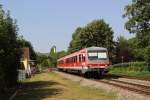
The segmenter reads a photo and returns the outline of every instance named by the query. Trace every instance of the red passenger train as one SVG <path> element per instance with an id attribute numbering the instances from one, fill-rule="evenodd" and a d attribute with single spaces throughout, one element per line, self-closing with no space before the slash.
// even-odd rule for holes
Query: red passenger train
<path id="1" fill-rule="evenodd" d="M 85 74 L 89 72 L 103 74 L 105 72 L 105 68 L 110 65 L 108 54 L 108 50 L 106 48 L 100 47 L 89 47 L 78 51 L 66 56 L 59 59 L 58 58 L 57 65 L 58 63 L 57 67 L 59 70 L 66 71 L 75 71 L 82 74 Z"/>

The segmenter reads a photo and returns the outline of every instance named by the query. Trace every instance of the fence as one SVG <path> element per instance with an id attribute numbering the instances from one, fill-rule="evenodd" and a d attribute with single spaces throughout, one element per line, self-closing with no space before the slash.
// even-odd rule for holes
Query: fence
<path id="1" fill-rule="evenodd" d="M 19 69 L 18 72 L 18 80 L 21 81 L 25 79 L 26 79 L 26 71 L 24 70 Z"/>

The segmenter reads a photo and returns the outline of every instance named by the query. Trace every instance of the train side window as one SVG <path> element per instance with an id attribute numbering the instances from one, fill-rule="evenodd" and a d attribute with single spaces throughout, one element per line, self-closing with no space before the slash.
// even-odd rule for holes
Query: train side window
<path id="1" fill-rule="evenodd" d="M 67 58 L 67 63 L 69 63 L 69 58 Z"/>
<path id="2" fill-rule="evenodd" d="M 61 60 L 57 63 L 59 64 L 63 64 L 63 60 Z"/>
<path id="3" fill-rule="evenodd" d="M 69 58 L 69 62 L 71 63 L 71 58 Z"/>
<path id="4" fill-rule="evenodd" d="M 77 56 L 75 56 L 75 63 L 77 63 Z"/>
<path id="5" fill-rule="evenodd" d="M 73 57 L 71 57 L 71 63 L 73 63 Z"/>
<path id="6" fill-rule="evenodd" d="M 79 62 L 81 62 L 81 55 L 79 55 Z"/>
<path id="7" fill-rule="evenodd" d="M 76 62 L 76 56 L 74 57 L 75 59 L 75 64 Z"/>
<path id="8" fill-rule="evenodd" d="M 68 58 L 68 63 L 70 63 L 70 58 Z"/>
<path id="9" fill-rule="evenodd" d="M 75 57 L 73 57 L 73 63 L 75 63 Z"/>
<path id="10" fill-rule="evenodd" d="M 64 64 L 64 61 L 62 59 L 61 64 Z"/>
<path id="11" fill-rule="evenodd" d="M 74 56 L 74 63 L 76 63 L 76 56 Z"/>
<path id="12" fill-rule="evenodd" d="M 74 64 L 75 62 L 75 55 L 74 57 Z"/>
<path id="13" fill-rule="evenodd" d="M 85 62 L 85 56 L 82 55 L 82 62 Z"/>

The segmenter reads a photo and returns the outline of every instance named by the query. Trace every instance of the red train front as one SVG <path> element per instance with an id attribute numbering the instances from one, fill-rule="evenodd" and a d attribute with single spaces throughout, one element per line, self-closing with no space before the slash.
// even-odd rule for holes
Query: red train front
<path id="1" fill-rule="evenodd" d="M 108 54 L 108 50 L 106 48 L 100 47 L 88 47 L 90 48 L 85 48 L 81 50 L 66 56 L 62 58 L 58 59 L 57 64 L 58 64 L 57 67 L 59 70 L 66 71 L 72 71 L 80 73 L 85 74 L 89 72 L 103 74 L 105 72 L 105 68 L 110 65 L 109 60 Z"/>

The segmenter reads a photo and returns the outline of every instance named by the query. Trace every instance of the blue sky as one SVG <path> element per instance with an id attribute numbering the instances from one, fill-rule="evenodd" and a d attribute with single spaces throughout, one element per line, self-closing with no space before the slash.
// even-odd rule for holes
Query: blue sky
<path id="1" fill-rule="evenodd" d="M 130 35 L 129 32 L 124 29 L 124 24 L 126 20 L 121 17 L 124 12 L 123 8 L 124 9 L 125 5 L 130 4 L 132 0 L 1 0 L 0 2 L 5 10 L 10 10 L 11 14 L 13 18 L 17 19 L 17 23 L 19 27 L 19 34 L 24 36 L 24 38 L 28 40 L 32 43 L 35 50 L 39 52 L 49 52 L 50 49 L 52 45 L 56 45 L 58 51 L 62 50 L 66 50 L 68 46 L 71 39 L 72 34 L 77 27 L 80 26 L 84 26 L 88 23 L 95 19 L 104 19 L 106 23 L 108 23 L 112 28 L 115 34 L 114 35 L 115 39 L 118 36 L 122 35 L 128 38 L 132 37 L 134 35 Z"/>

